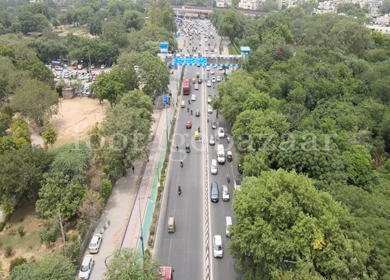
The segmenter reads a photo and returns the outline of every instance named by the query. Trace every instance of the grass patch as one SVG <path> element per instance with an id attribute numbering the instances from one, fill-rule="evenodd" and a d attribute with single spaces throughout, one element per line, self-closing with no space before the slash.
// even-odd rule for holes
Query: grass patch
<path id="1" fill-rule="evenodd" d="M 230 43 L 228 47 L 229 55 L 238 55 L 240 54 L 238 49 L 234 43 Z"/>

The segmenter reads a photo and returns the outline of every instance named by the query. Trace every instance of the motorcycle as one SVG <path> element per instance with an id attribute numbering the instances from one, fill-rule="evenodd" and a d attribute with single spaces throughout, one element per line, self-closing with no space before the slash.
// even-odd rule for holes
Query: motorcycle
<path id="1" fill-rule="evenodd" d="M 184 166 L 183 161 L 180 161 L 180 164 L 181 168 Z"/>
<path id="2" fill-rule="evenodd" d="M 227 182 L 230 183 L 230 177 L 228 173 L 227 176 Z"/>
<path id="3" fill-rule="evenodd" d="M 179 185 L 178 190 L 178 194 L 181 195 L 181 187 Z"/>
<path id="4" fill-rule="evenodd" d="M 193 111 L 191 109 L 191 115 L 193 115 Z"/>
<path id="5" fill-rule="evenodd" d="M 189 108 L 187 108 L 187 112 L 189 112 Z"/>
<path id="6" fill-rule="evenodd" d="M 188 100 L 188 104 L 191 104 L 191 102 L 192 101 Z"/>
<path id="7" fill-rule="evenodd" d="M 200 132 L 200 126 L 198 126 L 198 132 Z"/>

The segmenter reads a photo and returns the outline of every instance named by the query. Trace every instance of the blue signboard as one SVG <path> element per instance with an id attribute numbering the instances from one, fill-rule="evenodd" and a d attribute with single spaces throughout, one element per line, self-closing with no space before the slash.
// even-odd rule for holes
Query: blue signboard
<path id="1" fill-rule="evenodd" d="M 168 103 L 168 95 L 163 95 L 163 103 Z"/>

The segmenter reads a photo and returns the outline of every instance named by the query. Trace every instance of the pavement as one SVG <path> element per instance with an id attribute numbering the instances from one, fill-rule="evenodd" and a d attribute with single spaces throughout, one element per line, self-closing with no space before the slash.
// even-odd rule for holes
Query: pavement
<path id="1" fill-rule="evenodd" d="M 118 180 L 113 188 L 112 193 L 105 207 L 104 212 L 99 221 L 94 233 L 99 233 L 107 221 L 110 221 L 110 226 L 103 232 L 103 241 L 98 254 L 93 255 L 95 262 L 90 279 L 93 280 L 98 280 L 102 279 L 106 270 L 106 263 L 108 263 L 111 258 L 114 251 L 120 247 L 132 207 L 134 203 L 137 192 L 136 183 L 141 174 L 142 161 L 137 161 L 133 164 L 135 165 L 134 174 L 131 168 L 130 168 L 125 176 Z M 158 121 L 160 118 L 161 111 L 154 111 L 153 118 L 157 120 L 152 127 L 153 132 L 157 130 Z M 89 254 L 88 249 L 85 254 L 85 256 Z"/>

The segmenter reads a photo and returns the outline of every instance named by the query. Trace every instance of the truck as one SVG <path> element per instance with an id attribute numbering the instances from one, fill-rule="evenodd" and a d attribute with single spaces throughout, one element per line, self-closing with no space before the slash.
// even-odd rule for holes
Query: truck
<path id="1" fill-rule="evenodd" d="M 78 71 L 79 70 L 82 70 L 83 68 L 83 64 L 81 63 L 80 62 L 77 66 Z"/>
<path id="2" fill-rule="evenodd" d="M 172 267 L 164 266 L 160 266 L 159 269 L 159 276 L 158 280 L 171 280 L 173 279 L 173 275 L 174 269 L 173 271 Z"/>

